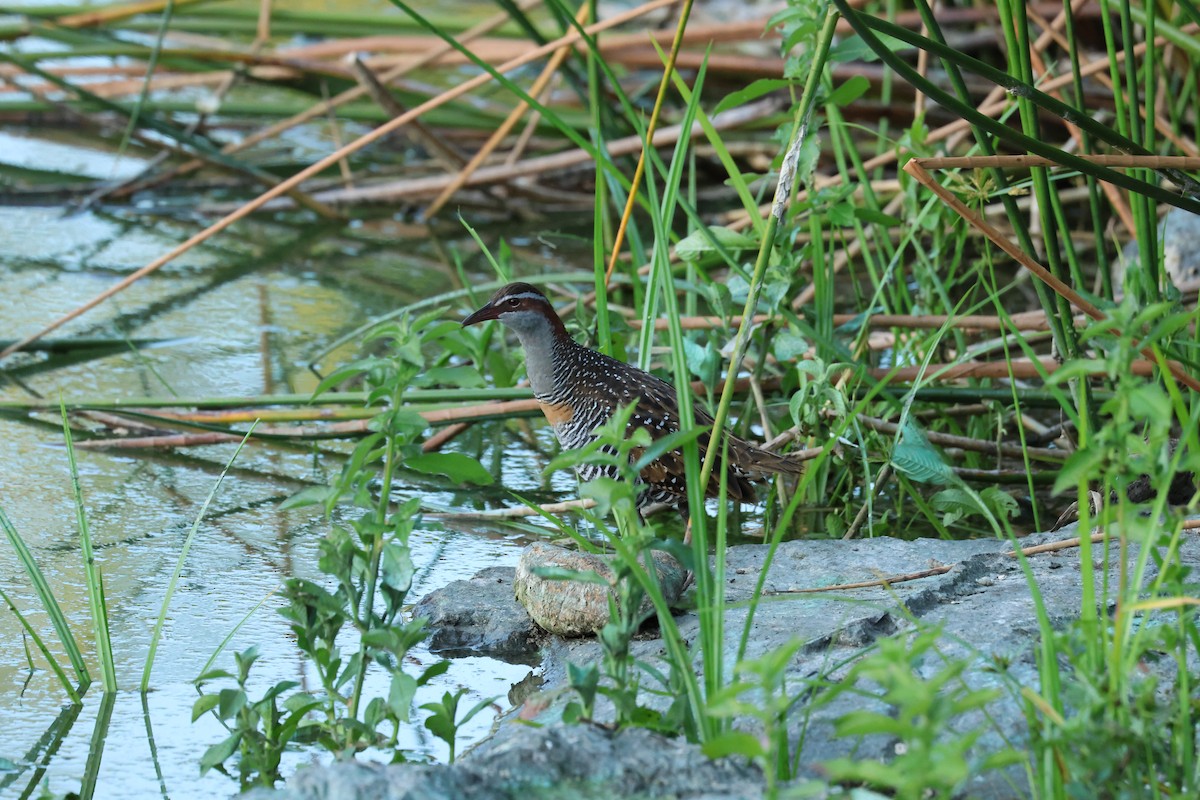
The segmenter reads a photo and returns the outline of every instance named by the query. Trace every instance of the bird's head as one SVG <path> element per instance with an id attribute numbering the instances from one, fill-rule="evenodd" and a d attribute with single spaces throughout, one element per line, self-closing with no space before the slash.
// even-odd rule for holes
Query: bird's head
<path id="1" fill-rule="evenodd" d="M 467 326 L 489 320 L 498 320 L 520 335 L 533 334 L 544 331 L 548 333 L 561 330 L 565 333 L 562 322 L 544 294 L 532 285 L 520 282 L 509 284 L 497 291 L 487 303 L 463 320 L 462 325 Z"/>

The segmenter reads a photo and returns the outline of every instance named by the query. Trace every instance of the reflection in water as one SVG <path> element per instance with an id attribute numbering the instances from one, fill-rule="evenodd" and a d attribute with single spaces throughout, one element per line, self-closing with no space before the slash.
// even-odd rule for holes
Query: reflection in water
<path id="1" fill-rule="evenodd" d="M 79 791 L 81 796 L 203 798 L 236 792 L 237 782 L 213 770 L 200 778 L 198 761 L 205 748 L 228 735 L 210 716 L 189 722 L 196 691 L 191 683 L 207 662 L 231 669 L 233 652 L 258 644 L 263 654 L 253 673 L 252 694 L 282 680 L 311 680 L 277 609 L 279 587 L 287 576 L 317 578 L 317 544 L 330 525 L 313 509 L 279 510 L 281 500 L 308 486 L 326 483 L 340 468 L 349 446 L 331 439 L 311 446 L 250 445 L 242 452 L 200 526 L 170 607 L 154 666 L 152 691 L 144 697 L 132 691 L 145 662 L 154 621 L 184 540 L 234 446 L 213 445 L 182 450 L 80 450 L 81 484 L 109 607 L 120 693 L 104 698 L 94 688 L 82 706 L 68 706 L 51 672 L 27 669 L 20 627 L 12 615 L 0 615 L 0 755 L 13 769 L 0 772 L 0 798 L 36 795 L 45 780 L 53 793 Z M 455 285 L 455 272 L 428 242 L 399 243 L 376 232 L 264 223 L 247 224 L 141 282 L 58 332 L 54 338 L 88 337 L 105 341 L 90 349 L 26 354 L 3 364 L 0 400 L 150 396 L 253 395 L 271 391 L 310 393 L 318 380 L 305 366 L 326 346 L 367 319 Z M 21 337 L 91 297 L 190 232 L 186 224 L 84 214 L 71 217 L 36 209 L 0 208 L 0 229 L 21 232 L 0 254 L 0 339 Z M 60 430 L 54 413 L 0 418 L 0 504 L 33 550 L 87 655 L 95 651 Z M 512 505 L 508 490 L 548 500 L 574 490 L 570 476 L 543 479 L 542 433 L 515 451 L 496 425 L 483 425 L 454 440 L 454 449 L 493 455 L 497 486 L 468 492 L 437 477 L 410 475 L 397 500 L 419 493 L 430 510 Z M 411 537 L 417 572 L 411 599 L 489 566 L 514 563 L 522 539 L 473 522 L 471 528 L 445 530 L 429 524 Z M 504 697 L 531 667 L 466 656 L 418 695 L 418 705 L 465 686 L 464 709 L 487 697 Z M 9 548 L 0 548 L 0 579 L 40 631 L 49 629 Z M 400 740 L 419 757 L 444 758 L 445 749 L 417 719 Z M 493 716 L 485 711 L 465 727 L 461 745 L 487 733 Z M 365 694 L 387 696 L 387 675 L 371 672 Z M 347 344 L 322 359 L 327 365 L 354 358 L 356 347 Z M 289 752 L 284 774 L 313 759 L 311 753 Z M 411 655 L 421 669 L 440 657 L 418 648 Z M 542 254 L 517 252 L 529 262 Z"/>

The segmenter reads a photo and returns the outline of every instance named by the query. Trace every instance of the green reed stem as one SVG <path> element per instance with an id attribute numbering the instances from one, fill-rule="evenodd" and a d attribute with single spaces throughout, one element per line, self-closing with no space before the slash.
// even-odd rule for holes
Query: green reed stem
<path id="1" fill-rule="evenodd" d="M 789 144 L 784 157 L 772 211 L 765 228 L 742 316 L 744 321 L 735 338 L 734 347 L 714 422 L 714 431 L 723 430 L 729 415 L 737 374 L 748 343 L 753 326 L 748 323 L 757 308 L 767 267 L 770 261 L 776 233 L 798 177 L 796 171 L 800 148 L 810 133 L 808 127 L 815 103 L 820 77 L 824 71 L 838 16 L 837 11 L 829 5 L 816 45 L 817 49 L 811 69 L 795 113 Z M 714 466 L 718 447 L 709 447 L 700 474 L 700 486 L 707 487 Z"/>
<path id="2" fill-rule="evenodd" d="M 66 680 L 54 659 L 48 660 L 74 702 L 79 702 L 79 697 L 90 685 L 91 679 L 77 640 L 73 634 L 46 578 L 23 539 L 0 508 L 0 525 L 29 577 L 35 591 L 61 642 L 79 682 L 78 690 Z"/>
<path id="3" fill-rule="evenodd" d="M 80 539 L 81 551 L 84 561 L 87 589 L 103 689 L 106 694 L 117 691 L 117 685 L 101 571 L 96 562 L 81 487 L 71 431 L 65 405 L 60 404 L 63 432 L 67 452 Z"/>

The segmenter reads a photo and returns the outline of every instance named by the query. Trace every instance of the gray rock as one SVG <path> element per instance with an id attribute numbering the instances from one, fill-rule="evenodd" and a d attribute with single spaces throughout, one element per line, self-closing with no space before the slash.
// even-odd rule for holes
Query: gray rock
<path id="1" fill-rule="evenodd" d="M 424 596 L 413 608 L 413 617 L 428 617 L 431 633 L 430 650 L 444 654 L 467 653 L 486 655 L 516 663 L 536 663 L 544 632 L 536 626 L 514 596 L 512 568 L 492 567 L 479 572 L 468 581 L 455 581 Z"/>
<path id="2" fill-rule="evenodd" d="M 593 725 L 560 726 L 523 729 L 521 735 L 508 737 L 504 742 L 473 754 L 471 759 L 444 766 L 351 762 L 301 769 L 281 791 L 260 790 L 244 795 L 248 800 L 274 798 L 297 800 L 465 800 L 527 800 L 563 798 L 708 800 L 755 800 L 763 796 L 762 777 L 756 769 L 730 759 L 711 761 L 696 747 L 637 728 L 613 733 Z"/>
<path id="3" fill-rule="evenodd" d="M 1159 223 L 1158 235 L 1163 256 L 1163 269 L 1178 289 L 1185 292 L 1200 289 L 1200 216 L 1179 208 L 1171 208 Z M 1114 286 L 1121 287 L 1126 268 L 1138 258 L 1138 243 L 1132 240 L 1125 248 L 1120 259 L 1116 263 L 1113 278 Z"/>
<path id="4" fill-rule="evenodd" d="M 949 738 L 983 730 L 970 753 L 974 759 L 1027 741 L 1028 727 L 1017 687 L 1039 688 L 1036 652 L 1041 635 L 1030 587 L 1007 542 L 991 540 L 955 541 L 877 539 L 854 541 L 794 541 L 779 545 L 765 580 L 768 596 L 753 609 L 746 606 L 763 569 L 768 548 L 752 544 L 728 549 L 726 563 L 725 661 L 731 668 L 744 632 L 746 659 L 755 659 L 792 642 L 798 650 L 787 668 L 788 695 L 800 697 L 788 719 L 791 742 L 803 741 L 796 780 L 822 780 L 822 763 L 837 757 L 886 760 L 896 757 L 898 741 L 888 736 L 837 737 L 834 723 L 847 712 L 864 709 L 890 714 L 890 707 L 870 694 L 878 688 L 860 685 L 827 703 L 808 702 L 820 686 L 841 680 L 875 640 L 919 626 L 942 628 L 938 647 L 914 666 L 926 678 L 940 671 L 945 661 L 966 660 L 971 665 L 960 679 L 970 689 L 1001 688 L 998 698 L 985 709 L 958 716 L 944 735 Z M 680 798 L 759 797 L 763 792 L 759 773 L 740 762 L 709 763 L 695 747 L 638 729 L 613 735 L 593 726 L 561 726 L 567 665 L 595 663 L 601 655 L 595 639 L 546 638 L 541 671 L 548 689 L 526 704 L 519 714 L 546 727 L 534 728 L 504 720 L 495 735 L 453 766 L 389 767 L 346 765 L 308 771 L 290 781 L 286 796 L 297 798 L 411 798 L 481 800 L 547 797 L 676 797 Z M 1062 627 L 1077 617 L 1081 601 L 1081 572 L 1078 548 L 1033 555 L 1027 560 L 1051 623 Z M 1024 764 L 984 774 L 963 789 L 963 797 L 992 800 L 1030 795 Z M 511 570 L 487 570 L 467 585 L 469 603 L 480 609 L 498 603 L 501 591 L 511 602 Z M 945 573 L 879 586 L 800 594 L 789 590 L 834 586 L 923 571 L 952 564 Z M 648 630 L 631 647 L 637 660 L 652 664 L 664 654 L 664 643 Z M 1183 563 L 1200 568 L 1200 537 L 1185 534 L 1178 545 Z M 700 636 L 698 616 L 689 612 L 675 619 L 686 643 Z M 1020 543 L 1023 547 L 1077 535 L 1072 525 L 1058 534 L 1029 536 Z M 645 690 L 642 704 L 664 711 L 672 699 Z M 497 640 L 510 641 L 529 628 L 515 625 L 493 631 Z M 1167 677 L 1175 664 L 1162 658 L 1144 667 Z M 1107 560 L 1110 582 L 1116 585 L 1117 545 L 1113 543 Z M 1102 545 L 1096 544 L 1092 552 L 1098 571 L 1106 561 Z M 446 626 L 471 616 L 466 612 L 441 618 Z M 611 719 L 611 709 L 599 704 L 597 720 Z M 736 726 L 755 732 L 753 719 L 738 719 Z M 467 634 L 440 632 L 454 641 L 467 641 Z M 1194 651 L 1187 668 L 1200 672 Z M 514 615 L 506 613 L 497 624 L 509 625 Z M 643 689 L 660 688 L 646 676 Z"/>

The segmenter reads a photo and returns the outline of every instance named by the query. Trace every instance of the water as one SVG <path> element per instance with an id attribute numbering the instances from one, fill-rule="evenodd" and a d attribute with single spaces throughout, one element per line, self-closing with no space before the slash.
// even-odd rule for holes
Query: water
<path id="1" fill-rule="evenodd" d="M 0 614 L 0 798 L 31 796 L 44 780 L 55 794 L 80 790 L 91 762 L 99 761 L 95 798 L 168 796 L 176 800 L 232 794 L 237 782 L 214 771 L 199 777 L 199 758 L 226 733 L 211 716 L 190 723 L 195 678 L 234 628 L 237 632 L 213 665 L 232 670 L 232 653 L 256 644 L 263 654 L 253 673 L 252 696 L 280 680 L 312 681 L 277 609 L 281 582 L 290 575 L 317 578 L 316 546 L 330 525 L 315 509 L 279 510 L 279 501 L 308 486 L 325 483 L 340 466 L 336 453 L 347 445 L 322 442 L 323 456 L 307 449 L 258 444 L 244 449 L 198 531 L 167 615 L 147 697 L 136 692 L 155 621 L 186 536 L 234 447 L 221 445 L 172 450 L 79 450 L 82 490 L 104 578 L 120 691 L 107 711 L 94 685 L 81 708 L 71 708 L 51 671 L 27 667 L 22 629 L 13 613 Z M 163 340 L 153 348 L 118 348 L 103 357 L 69 363 L 38 356 L 8 360 L 0 400 L 28 400 L 31 396 L 105 399 L 151 395 L 209 396 L 312 391 L 318 379 L 306 366 L 330 342 L 379 313 L 452 287 L 452 271 L 428 239 L 400 240 L 387 220 L 348 228 L 256 220 L 212 240 L 51 335 L 53 339 L 86 336 Z M 197 228 L 185 221 L 98 212 L 65 215 L 60 208 L 0 207 L 0 340 L 29 335 L 163 252 Z M 94 652 L 68 469 L 56 412 L 0 419 L 0 504 L 37 558 L 87 655 Z M 514 564 L 524 539 L 481 523 L 454 530 L 427 524 L 411 540 L 418 573 L 411 599 L 488 566 Z M 512 504 L 501 486 L 522 491 L 544 490 L 544 456 L 505 440 L 504 460 L 494 459 L 499 426 L 480 425 L 450 446 L 504 466 L 497 489 L 465 492 L 434 478 L 400 488 L 399 495 L 421 494 L 430 508 Z M 460 709 L 492 696 L 497 702 L 462 731 L 465 743 L 485 736 L 511 685 L 528 676 L 530 668 L 483 658 L 461 658 L 417 698 L 420 705 L 461 686 L 469 689 Z M 53 645 L 53 633 L 10 547 L 0 543 L 0 585 Z M 57 143 L 39 151 L 29 136 L 13 134 L 20 166 L 55 160 L 74 168 Z M 443 759 L 447 751 L 417 722 L 401 738 L 417 758 Z M 90 174 L 109 174 L 91 153 L 78 151 Z M 285 773 L 313 758 L 311 751 L 289 753 Z M 354 357 L 350 344 L 322 358 L 327 365 Z M 414 672 L 438 659 L 420 648 L 413 652 Z M 384 675 L 377 673 L 366 694 L 386 694 Z M 554 499 L 573 482 L 566 476 L 551 485 Z"/>

